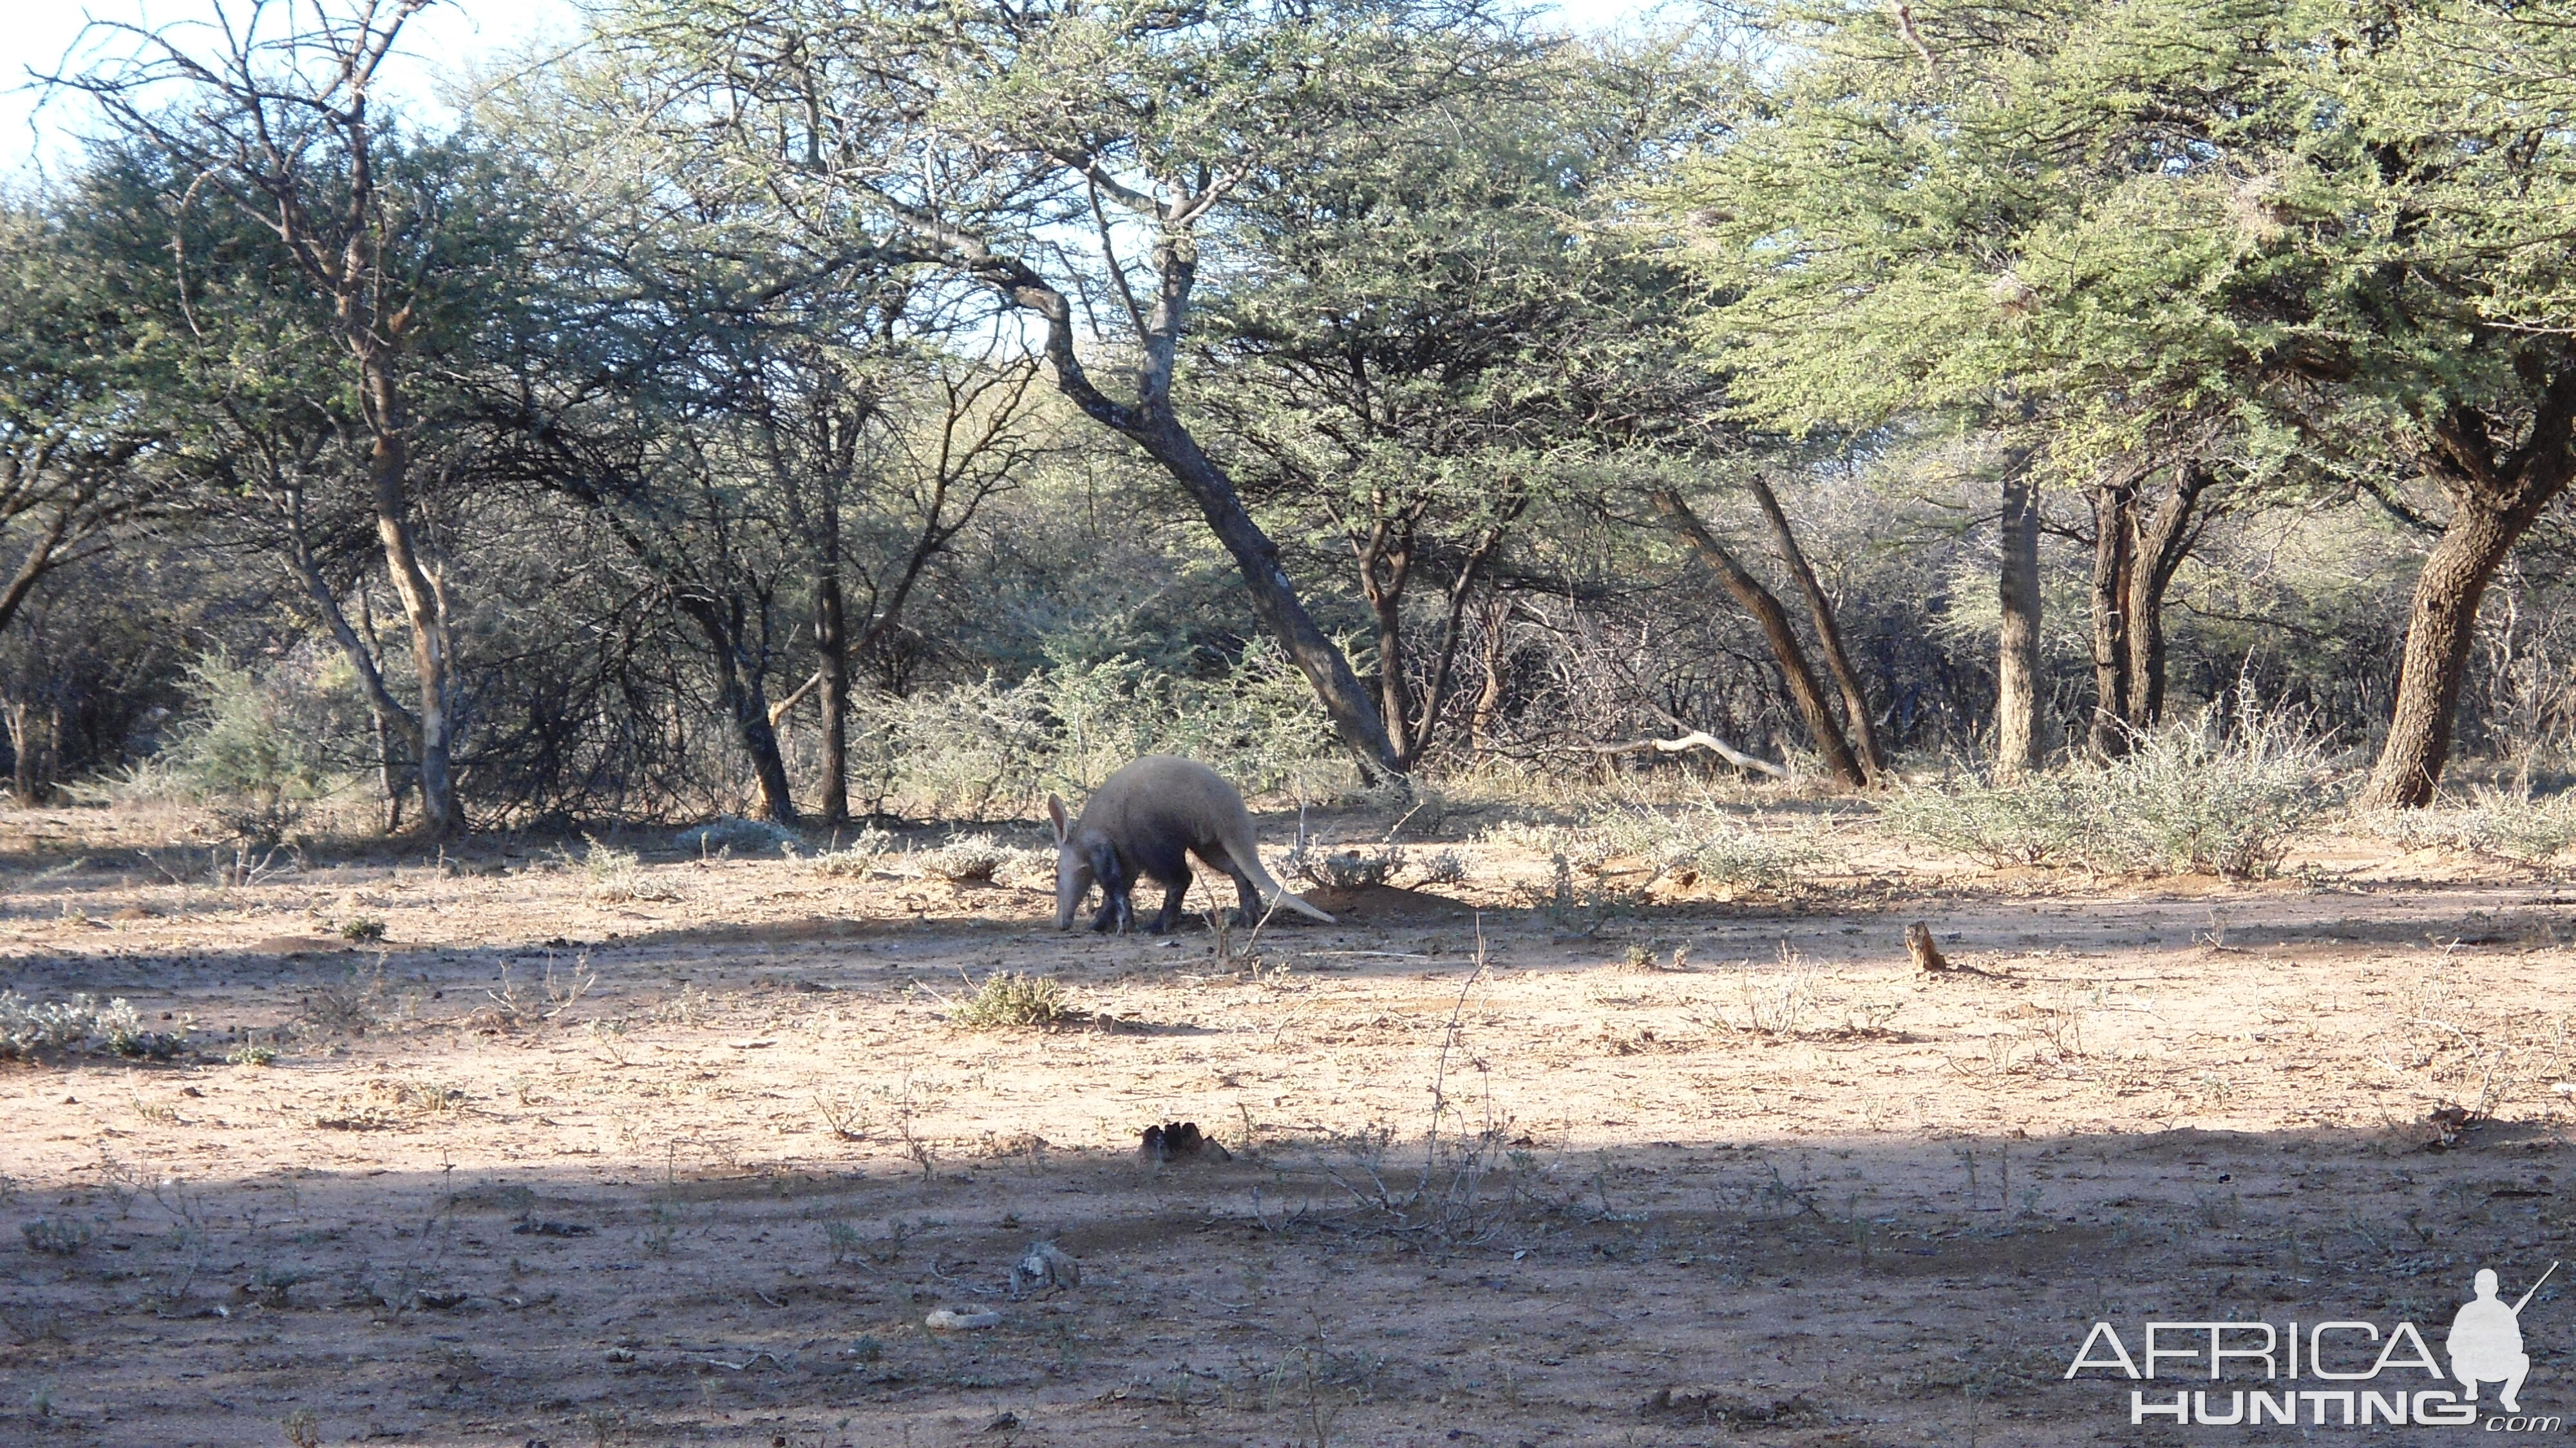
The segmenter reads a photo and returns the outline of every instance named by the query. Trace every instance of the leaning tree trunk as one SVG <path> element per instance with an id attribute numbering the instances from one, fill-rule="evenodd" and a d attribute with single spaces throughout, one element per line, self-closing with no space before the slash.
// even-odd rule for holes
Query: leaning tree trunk
<path id="1" fill-rule="evenodd" d="M 2480 602 L 2494 575 L 2531 520 L 2516 510 L 2478 507 L 2464 499 L 2425 564 L 2416 582 L 2389 735 L 2359 803 L 2366 808 L 2416 808 L 2430 803 L 2447 757 Z"/>
<path id="2" fill-rule="evenodd" d="M 2149 729 L 2162 721 L 2166 683 L 2166 644 L 2162 621 L 2162 604 L 2181 562 L 2188 554 L 2197 533 L 2195 525 L 2203 501 L 2217 481 L 2217 472 L 2201 461 L 2190 460 L 2178 467 L 2173 490 L 2141 528 L 2131 551 L 2133 560 L 2126 603 L 2129 679 L 2126 694 L 2131 731 Z"/>
<path id="3" fill-rule="evenodd" d="M 1695 557 L 1716 576 L 1723 587 L 1754 617 L 1781 668 L 1794 704 L 1805 723 L 1829 774 L 1848 787 L 1866 787 L 1868 782 L 1825 699 L 1814 670 L 1779 601 L 1718 542 L 1679 493 L 1666 487 L 1651 490 L 1649 500 Z"/>
<path id="4" fill-rule="evenodd" d="M 1769 484 L 1757 473 L 1750 479 L 1752 491 L 1770 526 L 1777 551 L 1798 586 L 1809 609 L 1824 660 L 1841 694 L 1855 761 L 1871 786 L 1883 783 L 1885 764 L 1864 688 L 1848 656 L 1833 607 L 1797 541 L 1786 515 Z"/>
<path id="5" fill-rule="evenodd" d="M 2091 602 L 2096 698 L 2089 733 L 2089 752 L 2096 761 L 2107 761 L 2127 752 L 2132 706 L 2130 695 L 2133 644 L 2129 627 L 2135 556 L 2136 477 L 2124 472 L 2098 481 L 2093 502 L 2096 536 Z"/>
<path id="6" fill-rule="evenodd" d="M 799 823 L 778 741 L 756 669 L 752 667 L 743 646 L 738 602 L 729 610 L 714 599 L 700 595 L 683 595 L 675 603 L 697 623 L 707 638 L 716 663 L 719 701 L 734 725 L 736 737 L 753 764 L 763 818 L 791 827 Z"/>
<path id="7" fill-rule="evenodd" d="M 1232 482 L 1177 421 L 1164 413 L 1130 435 L 1176 479 L 1197 503 L 1211 530 L 1234 557 L 1257 618 L 1309 680 L 1343 744 L 1368 775 L 1379 771 L 1400 776 L 1405 770 L 1381 714 L 1340 649 L 1314 624 L 1286 573 L 1277 546 L 1245 509 Z"/>
<path id="8" fill-rule="evenodd" d="M 386 365 L 372 364 L 367 371 L 374 434 L 370 465 L 377 530 L 391 581 L 409 624 L 419 700 L 412 717 L 424 825 L 433 837 L 448 838 L 462 833 L 465 823 L 458 804 L 453 773 L 452 720 L 449 709 L 452 687 L 444 593 L 421 560 L 411 522 L 407 485 L 408 457 L 403 406 Z"/>
<path id="9" fill-rule="evenodd" d="M 819 812 L 823 824 L 838 827 L 849 819 L 847 788 L 847 722 L 849 681 L 843 595 L 838 571 L 827 571 L 819 582 L 817 602 L 816 645 L 822 679 L 821 692 L 823 769 Z"/>
<path id="10" fill-rule="evenodd" d="M 1046 322 L 1045 354 L 1059 389 L 1091 418 L 1140 447 L 1183 487 L 1236 563 L 1257 619 L 1308 679 L 1342 743 L 1369 780 L 1382 772 L 1401 778 L 1405 770 L 1378 708 L 1337 645 L 1315 624 L 1285 571 L 1277 546 L 1250 515 L 1231 480 L 1177 417 L 1170 395 L 1197 265 L 1195 238 L 1187 232 L 1199 210 L 1186 210 L 1191 222 L 1168 218 L 1154 248 L 1155 301 L 1143 322 L 1136 404 L 1120 404 L 1092 384 L 1076 349 L 1073 301 L 1023 264 L 1000 257 L 983 240 L 931 226 L 930 233 L 1015 305 L 1036 311 Z"/>
<path id="11" fill-rule="evenodd" d="M 2447 757 L 2479 606 L 2491 580 L 2518 540 L 2576 476 L 2576 366 L 2553 376 L 2537 401 L 2528 438 L 2518 447 L 2490 440 L 2485 416 L 2460 408 L 2433 425 L 2428 467 L 2454 501 L 2451 518 L 2417 579 L 2390 732 L 2359 803 L 2366 808 L 2412 808 L 2430 804 Z"/>
<path id="12" fill-rule="evenodd" d="M 2038 562 L 2038 506 L 2036 482 L 2026 459 L 2008 471 L 2003 485 L 2002 557 L 1999 575 L 2001 622 L 1999 642 L 1996 776 L 2009 780 L 2039 769 L 2043 762 L 2040 635 L 2041 601 Z"/>

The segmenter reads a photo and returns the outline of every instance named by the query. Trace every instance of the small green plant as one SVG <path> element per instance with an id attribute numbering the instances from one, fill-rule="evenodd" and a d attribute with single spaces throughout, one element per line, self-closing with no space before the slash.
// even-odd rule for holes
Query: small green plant
<path id="1" fill-rule="evenodd" d="M 1421 881 L 1427 884 L 1452 886 L 1463 883 L 1468 878 L 1469 868 L 1464 856 L 1455 849 L 1441 849 L 1424 856 L 1418 867 Z"/>
<path id="2" fill-rule="evenodd" d="M 951 839 L 940 847 L 916 857 L 924 874 L 956 884 L 992 882 L 997 871 L 1012 861 L 1015 852 L 1001 845 L 988 834 L 971 834 Z"/>
<path id="3" fill-rule="evenodd" d="M 96 1238 L 95 1223 L 67 1218 L 40 1217 L 21 1224 L 21 1233 L 29 1251 L 46 1255 L 69 1256 L 76 1254 Z"/>
<path id="4" fill-rule="evenodd" d="M 859 1230 L 848 1221 L 832 1220 L 824 1224 L 825 1240 L 831 1263 L 839 1265 L 860 1253 L 863 1239 Z"/>
<path id="5" fill-rule="evenodd" d="M 721 816 L 716 820 L 681 831 L 673 841 L 678 849 L 701 856 L 724 852 L 772 851 L 793 856 L 800 840 L 796 832 L 786 826 L 733 816 Z"/>
<path id="6" fill-rule="evenodd" d="M 969 1029 L 1044 1028 L 1062 1024 L 1076 1014 L 1069 997 L 1059 982 L 1050 977 L 996 971 L 977 985 L 973 994 L 950 1010 L 950 1020 Z"/>
<path id="7" fill-rule="evenodd" d="M 317 1414 L 311 1408 L 297 1408 L 283 1420 L 282 1429 L 287 1443 L 293 1448 L 318 1448 L 322 1438 Z"/>
<path id="8" fill-rule="evenodd" d="M 273 1046 L 252 1042 L 245 1042 L 228 1053 L 225 1058 L 228 1064 L 239 1066 L 262 1067 L 272 1066 L 280 1054 Z"/>
<path id="9" fill-rule="evenodd" d="M 374 944 L 383 942 L 387 935 L 387 927 L 382 920 L 369 917 L 358 917 L 343 923 L 338 932 L 343 939 L 355 944 Z"/>
<path id="10" fill-rule="evenodd" d="M 881 869 L 894 847 L 894 836 L 882 829 L 870 825 L 847 843 L 806 858 L 802 866 L 813 873 L 831 878 L 864 879 Z"/>

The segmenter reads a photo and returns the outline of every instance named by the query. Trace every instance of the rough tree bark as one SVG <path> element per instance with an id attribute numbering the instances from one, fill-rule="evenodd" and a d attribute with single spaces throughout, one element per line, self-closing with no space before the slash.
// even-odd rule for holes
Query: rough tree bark
<path id="1" fill-rule="evenodd" d="M 818 811 L 822 824 L 838 827 L 849 820 L 847 785 L 847 718 L 849 695 L 849 674 L 842 589 L 835 558 L 819 580 L 817 594 L 816 647 L 822 680 L 821 693 L 823 773 Z"/>
<path id="2" fill-rule="evenodd" d="M 1362 593 L 1371 608 L 1377 634 L 1380 708 L 1390 747 L 1400 771 L 1410 772 L 1429 749 L 1441 709 L 1446 706 L 1469 594 L 1525 504 L 1519 500 L 1507 506 L 1500 520 L 1484 529 L 1469 548 L 1443 598 L 1443 628 L 1434 649 L 1432 676 L 1419 700 L 1413 694 L 1402 608 L 1418 550 L 1414 530 L 1420 510 L 1381 514 L 1368 533 L 1351 537 Z"/>
<path id="3" fill-rule="evenodd" d="M 2004 475 L 2001 520 L 2002 556 L 1998 579 L 2001 610 L 1999 637 L 1996 776 L 2009 781 L 2039 769 L 2044 761 L 2042 701 L 2039 689 L 2041 601 L 2037 543 L 2039 518 L 2036 482 L 2026 456 L 2015 460 Z"/>
<path id="4" fill-rule="evenodd" d="M 1832 777 L 1851 788 L 1867 787 L 1868 781 L 1830 709 L 1804 649 L 1778 599 L 1733 558 L 1675 489 L 1655 488 L 1648 495 L 1653 506 L 1690 551 L 1758 623 L 1783 674 L 1792 699 Z"/>
<path id="5" fill-rule="evenodd" d="M 2430 804 L 2447 758 L 2477 614 L 2485 590 L 2512 548 L 2576 475 L 2576 450 L 2571 450 L 2571 434 L 2576 432 L 2576 366 L 2567 366 L 2547 382 L 2538 401 L 2528 435 L 2518 447 L 2493 440 L 2483 413 L 2457 406 L 2434 421 L 2424 469 L 2452 499 L 2452 515 L 2416 581 L 2390 732 L 2359 803 L 2366 808 L 2412 808 Z"/>
<path id="6" fill-rule="evenodd" d="M 2128 602 L 2134 558 L 2137 475 L 2134 469 L 2119 466 L 2097 479 L 2092 500 L 2096 537 L 2091 593 L 2092 647 L 2096 694 L 2088 739 L 2089 752 L 2096 761 L 2107 761 L 2127 752 L 2131 714 L 2130 690 L 2132 673 Z"/>
<path id="7" fill-rule="evenodd" d="M 1885 763 L 1864 689 L 1847 653 L 1834 609 L 1796 539 L 1787 517 L 1769 483 L 1757 472 L 1750 477 L 1750 487 L 1769 525 L 1776 550 L 1804 597 L 1818 638 L 1820 651 L 1841 695 L 1855 761 L 1872 788 L 1884 783 Z"/>
<path id="8" fill-rule="evenodd" d="M 2136 736 L 2162 719 L 2166 677 L 2162 604 L 2176 572 L 2197 536 L 2202 506 L 2218 476 L 2204 460 L 2189 457 L 2172 468 L 2173 484 L 2148 515 L 2141 492 L 2153 471 L 2153 462 L 2126 459 L 2097 478 L 2093 503 L 2097 534 L 2092 590 L 2093 649 L 2096 695 L 2088 742 L 2090 755 L 2103 762 L 2126 754 Z"/>
<path id="9" fill-rule="evenodd" d="M 740 600 L 721 601 L 701 594 L 682 594 L 674 599 L 675 606 L 697 623 L 708 640 L 716 663 L 719 701 L 734 726 L 737 739 L 752 762 L 764 818 L 790 827 L 799 824 L 775 728 L 771 721 L 758 661 L 752 658 L 744 642 L 744 611 Z"/>
<path id="10" fill-rule="evenodd" d="M 409 627 L 419 702 L 412 714 L 417 776 L 425 828 L 437 838 L 461 835 L 465 824 L 455 791 L 451 705 L 453 695 L 444 591 L 421 559 L 411 522 L 408 489 L 408 420 L 387 359 L 375 356 L 364 363 L 370 399 L 367 418 L 374 435 L 370 458 L 370 477 L 378 535 L 391 580 Z"/>
<path id="11" fill-rule="evenodd" d="M 1513 605 L 1496 589 L 1489 587 L 1481 620 L 1482 634 L 1480 656 L 1482 683 L 1470 716 L 1470 747 L 1479 754 L 1491 748 L 1494 728 L 1499 719 L 1507 687 L 1502 667 L 1506 656 L 1506 633 Z"/>
<path id="12" fill-rule="evenodd" d="M 2151 728 L 2163 719 L 2167 669 L 2162 606 L 2181 561 L 2187 556 L 2205 518 L 2204 503 L 2218 479 L 2217 471 L 2200 459 L 2186 459 L 2176 470 L 2173 490 L 2161 501 L 2152 517 L 2143 521 L 2130 551 L 2133 562 L 2125 601 L 2130 672 L 2126 693 L 2132 730 Z"/>

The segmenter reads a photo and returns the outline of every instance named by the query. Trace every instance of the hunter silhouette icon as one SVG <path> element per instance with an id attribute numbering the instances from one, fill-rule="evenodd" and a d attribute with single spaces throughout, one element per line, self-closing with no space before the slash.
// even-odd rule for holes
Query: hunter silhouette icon
<path id="1" fill-rule="evenodd" d="M 2553 1262 L 2540 1280 L 2509 1306 L 2498 1299 L 2498 1276 L 2492 1269 L 2481 1269 L 2474 1278 L 2475 1299 L 2459 1308 L 2445 1342 L 2454 1377 L 2466 1387 L 2468 1401 L 2475 1401 L 2479 1382 L 2501 1382 L 2500 1406 L 2509 1413 L 2518 1411 L 2517 1395 L 2528 1374 L 2531 1360 L 2523 1347 L 2517 1315 L 2560 1264 Z"/>

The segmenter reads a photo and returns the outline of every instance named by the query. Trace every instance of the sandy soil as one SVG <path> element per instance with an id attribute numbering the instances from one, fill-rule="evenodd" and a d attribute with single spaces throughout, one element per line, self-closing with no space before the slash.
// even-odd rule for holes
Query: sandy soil
<path id="1" fill-rule="evenodd" d="M 1852 834 L 1849 871 L 1772 900 L 1668 890 L 1609 914 L 1533 910 L 1544 861 L 1465 844 L 1466 883 L 1318 895 L 1345 923 L 1157 939 L 1057 935 L 1043 882 L 1021 869 L 991 886 L 825 877 L 791 862 L 661 857 L 605 889 L 551 846 L 482 845 L 439 859 L 352 852 L 224 881 L 221 858 L 118 839 L 109 816 L 11 814 L 0 983 L 30 997 L 123 996 L 187 1047 L 168 1062 L 74 1053 L 0 1067 L 0 1442 L 39 1444 L 1500 1444 L 2050 1444 L 2172 1440 L 2172 1427 L 2131 1428 L 2127 1380 L 2062 1377 L 2092 1322 L 2112 1320 L 2136 1352 L 2145 1320 L 2414 1321 L 2436 1345 L 2481 1265 L 2517 1296 L 2567 1245 L 2575 894 L 2492 867 L 2323 840 L 2289 883 L 2121 885 L 1970 869 Z M 2563 1269 L 2521 1317 L 2535 1365 L 2523 1406 L 2576 1415 L 2576 1326 Z M 1053 976 L 1078 1012 L 1056 1029 L 965 1030 L 949 1013 L 991 971 Z M 1147 1124 L 1199 1123 L 1230 1158 L 1140 1159 Z M 1073 1259 L 1080 1283 L 1013 1285 L 1012 1266 L 1041 1241 Z M 1966 971 L 1918 973 L 1901 936 L 1919 918 Z M 932 1330 L 939 1310 L 999 1314 L 992 1327 Z M 384 940 L 353 947 L 340 930 L 381 921 Z"/>

